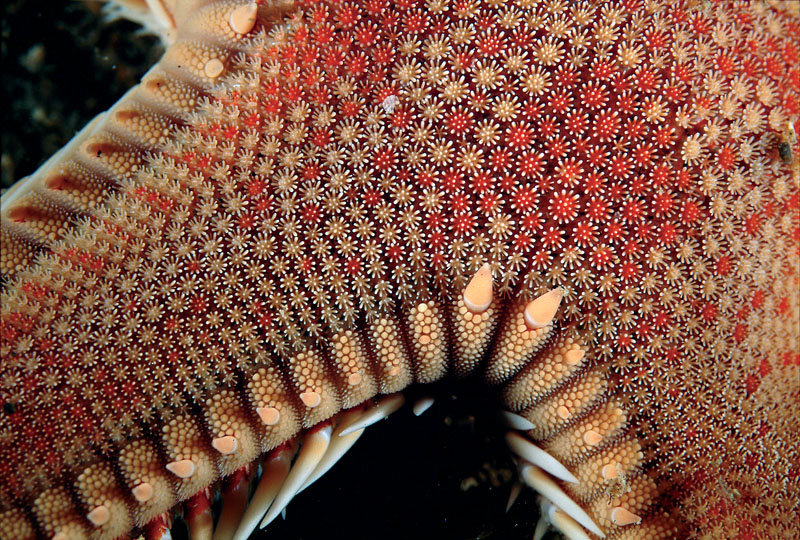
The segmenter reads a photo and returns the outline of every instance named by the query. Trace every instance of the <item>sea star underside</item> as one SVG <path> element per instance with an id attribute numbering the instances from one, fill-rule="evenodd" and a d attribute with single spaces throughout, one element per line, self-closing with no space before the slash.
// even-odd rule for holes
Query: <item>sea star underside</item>
<path id="1" fill-rule="evenodd" d="M 796 131 L 800 106 L 800 16 L 797 2 L 563 1 L 455 0 L 244 2 L 229 0 L 165 3 L 143 18 L 155 24 L 169 44 L 162 60 L 121 100 L 35 173 L 4 194 L 2 206 L 2 320 L 0 324 L 0 538 L 112 539 L 139 534 L 160 539 L 174 510 L 183 507 L 193 538 L 211 538 L 210 488 L 226 487 L 215 538 L 245 538 L 259 522 L 274 519 L 296 493 L 374 422 L 402 406 L 405 387 L 456 377 L 480 378 L 506 409 L 507 444 L 518 458 L 521 479 L 540 493 L 544 519 L 570 538 L 795 538 L 800 500 L 800 175 Z M 261 460 L 260 484 L 245 510 L 256 461 Z"/>

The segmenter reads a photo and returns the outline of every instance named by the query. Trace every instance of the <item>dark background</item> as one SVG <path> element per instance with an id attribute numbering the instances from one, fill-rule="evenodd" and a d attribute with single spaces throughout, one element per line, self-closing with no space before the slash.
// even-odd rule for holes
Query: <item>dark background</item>
<path id="1" fill-rule="evenodd" d="M 134 85 L 163 52 L 156 37 L 139 32 L 139 27 L 128 21 L 103 22 L 99 2 L 27 0 L 9 0 L 3 2 L 2 33 L 2 145 L 2 187 L 7 188 L 17 180 L 29 174 L 61 147 L 92 118 L 109 107 L 129 88 Z"/>
<path id="2" fill-rule="evenodd" d="M 496 401 L 478 380 L 470 384 L 442 385 L 432 389 L 439 397 L 434 407 L 420 418 L 413 417 L 408 404 L 390 419 L 370 428 L 337 466 L 288 505 L 286 522 L 280 518 L 254 538 L 304 540 L 342 538 L 355 540 L 424 538 L 451 539 L 531 539 L 539 511 L 533 493 L 526 489 L 508 515 L 503 511 L 516 473 L 503 440 L 503 431 L 496 420 Z M 2 188 L 32 172 L 92 118 L 115 102 L 158 59 L 162 50 L 156 37 L 140 33 L 137 25 L 126 21 L 103 23 L 98 2 L 56 2 L 13 0 L 3 3 L 2 36 Z M 478 484 L 463 490 L 471 478 Z M 176 523 L 176 539 L 182 524 Z"/>

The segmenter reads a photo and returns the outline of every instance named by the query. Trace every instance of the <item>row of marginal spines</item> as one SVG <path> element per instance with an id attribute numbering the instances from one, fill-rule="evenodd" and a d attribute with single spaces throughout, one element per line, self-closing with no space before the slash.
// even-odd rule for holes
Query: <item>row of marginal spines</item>
<path id="1" fill-rule="evenodd" d="M 472 281 L 463 294 L 445 305 L 433 300 L 417 303 L 403 315 L 380 317 L 360 330 L 344 330 L 330 338 L 326 351 L 308 348 L 281 363 L 260 367 L 249 375 L 242 391 L 222 388 L 205 401 L 204 416 L 183 413 L 162 425 L 161 447 L 146 437 L 123 444 L 115 467 L 108 460 L 88 466 L 73 485 L 83 510 L 79 512 L 70 493 L 62 487 L 43 492 L 33 504 L 36 521 L 50 536 L 71 528 L 86 530 L 90 525 L 101 538 L 114 538 L 170 510 L 174 505 L 256 460 L 259 454 L 287 442 L 304 428 L 311 428 L 342 410 L 354 407 L 377 395 L 398 392 L 413 382 L 426 383 L 437 381 L 451 369 L 459 376 L 472 372 L 491 348 L 484 375 L 493 384 L 504 383 L 505 406 L 527 418 L 534 426 L 529 435 L 545 442 L 549 451 L 564 461 L 577 464 L 595 451 L 631 443 L 604 444 L 618 438 L 626 422 L 621 406 L 613 402 L 599 403 L 606 394 L 606 379 L 597 369 L 581 369 L 586 351 L 573 339 L 560 334 L 542 349 L 552 331 L 551 321 L 560 300 L 560 291 L 552 291 L 531 302 L 511 301 L 504 310 L 498 298 L 481 301 Z M 602 486 L 602 480 L 588 479 L 580 498 L 588 501 Z M 585 466 L 590 476 L 609 464 L 604 462 L 595 467 Z M 636 463 L 623 464 L 628 471 L 642 458 L 635 448 Z M 12 537 L 24 537 L 22 524 Z M 6 524 L 27 522 L 8 518 Z"/>
<path id="2" fill-rule="evenodd" d="M 541 345 L 552 328 L 548 325 L 530 330 L 522 316 L 525 303 L 515 302 L 495 339 L 495 331 L 502 312 L 498 298 L 478 307 L 464 294 L 449 302 L 425 301 L 412 306 L 403 314 L 380 317 L 359 330 L 343 330 L 328 340 L 326 351 L 309 347 L 283 362 L 256 368 L 239 390 L 232 388 L 221 389 L 205 400 L 202 416 L 189 413 L 176 416 L 163 425 L 160 442 L 144 437 L 121 444 L 117 461 L 99 461 L 85 468 L 71 487 L 58 487 L 43 491 L 31 506 L 35 520 L 26 519 L 20 510 L 7 513 L 0 527 L 1 537 L 25 538 L 34 521 L 51 537 L 66 530 L 100 532 L 101 538 L 114 538 L 170 510 L 176 504 L 254 461 L 261 454 L 290 440 L 303 429 L 312 427 L 345 409 L 352 408 L 379 394 L 397 393 L 415 381 L 424 384 L 441 379 L 451 367 L 458 375 L 467 375 L 482 361 L 494 338 L 494 351 L 487 367 L 487 378 L 494 383 L 520 369 Z"/>

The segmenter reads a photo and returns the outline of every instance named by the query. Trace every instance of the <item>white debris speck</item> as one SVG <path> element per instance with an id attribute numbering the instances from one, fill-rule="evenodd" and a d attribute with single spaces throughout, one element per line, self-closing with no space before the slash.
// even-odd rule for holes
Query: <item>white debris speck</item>
<path id="1" fill-rule="evenodd" d="M 387 114 L 391 114 L 396 106 L 399 104 L 399 100 L 397 96 L 393 95 L 390 95 L 384 99 L 381 105 L 384 110 Z"/>

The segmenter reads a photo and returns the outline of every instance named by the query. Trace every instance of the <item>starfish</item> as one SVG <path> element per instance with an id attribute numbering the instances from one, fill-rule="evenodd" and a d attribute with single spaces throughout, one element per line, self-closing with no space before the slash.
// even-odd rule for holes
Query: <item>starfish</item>
<path id="1" fill-rule="evenodd" d="M 521 481 L 540 494 L 542 521 L 570 538 L 791 537 L 800 500 L 798 401 L 800 394 L 800 192 L 796 134 L 800 88 L 798 4 L 626 2 L 431 2 L 199 2 L 141 12 L 168 44 L 164 56 L 138 85 L 37 171 L 3 195 L 0 460 L 2 531 L 8 537 L 117 538 L 137 530 L 158 539 L 179 506 L 195 537 L 245 538 L 258 526 L 268 526 L 294 497 L 328 469 L 374 423 L 402 407 L 408 387 L 438 389 L 450 378 L 480 379 L 499 405 Z M 209 507 L 213 490 L 225 493 L 217 518 Z"/>

